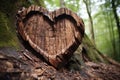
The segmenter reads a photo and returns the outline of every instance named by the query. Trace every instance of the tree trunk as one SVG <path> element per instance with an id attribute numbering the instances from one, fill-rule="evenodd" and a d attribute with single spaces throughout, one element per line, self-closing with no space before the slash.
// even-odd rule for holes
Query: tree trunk
<path id="1" fill-rule="evenodd" d="M 91 6 L 90 0 L 89 1 L 87 0 L 83 0 L 83 1 L 85 4 L 88 15 L 89 19 L 90 27 L 89 25 L 90 30 L 90 34 L 91 36 L 90 37 L 94 44 L 95 44 L 95 38 L 94 33 L 93 22 L 91 14 L 91 9 L 90 4 Z"/>
<path id="2" fill-rule="evenodd" d="M 117 14 L 116 9 L 115 0 L 112 0 L 111 4 L 112 2 L 112 6 L 113 12 L 115 19 L 118 30 L 119 34 L 120 37 L 120 25 L 119 18 Z M 120 38 L 119 37 L 119 39 L 120 39 Z"/>
<path id="3" fill-rule="evenodd" d="M 65 7 L 65 3 L 64 0 L 59 0 L 60 2 L 60 7 Z"/>
<path id="4" fill-rule="evenodd" d="M 115 0 L 112 0 L 112 2 L 111 0 L 112 8 L 115 19 L 118 31 L 119 37 L 118 46 L 119 44 L 119 48 L 120 50 L 120 23 L 119 18 L 117 14 L 115 2 Z M 119 51 L 119 52 L 120 52 L 120 51 Z"/>

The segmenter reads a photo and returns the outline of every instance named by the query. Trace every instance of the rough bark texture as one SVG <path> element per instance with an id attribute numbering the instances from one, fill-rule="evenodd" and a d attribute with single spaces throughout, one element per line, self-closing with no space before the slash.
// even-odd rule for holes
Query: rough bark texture
<path id="1" fill-rule="evenodd" d="M 31 46 L 49 62 L 54 66 L 58 68 L 59 67 L 67 62 L 69 62 L 68 61 L 70 57 L 73 53 L 78 47 L 82 40 L 82 38 L 84 34 L 84 25 L 82 19 L 80 18 L 74 13 L 66 8 L 62 8 L 58 10 L 52 12 L 48 12 L 47 10 L 42 7 L 36 6 L 33 5 L 26 9 L 24 7 L 22 10 L 18 11 L 17 17 L 17 21 L 18 31 L 24 40 L 28 42 Z"/>

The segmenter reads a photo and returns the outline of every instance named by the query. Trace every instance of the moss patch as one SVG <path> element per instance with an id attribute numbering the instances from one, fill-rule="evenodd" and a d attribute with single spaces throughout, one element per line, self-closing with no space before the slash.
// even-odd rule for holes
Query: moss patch
<path id="1" fill-rule="evenodd" d="M 8 17 L 6 16 L 7 15 L 1 12 L 0 13 L 0 47 L 9 47 L 7 46 L 11 47 L 9 46 L 13 47 L 17 47 L 18 48 L 19 47 L 17 37 L 15 33 L 15 28 L 11 30 L 11 26 L 10 28 L 11 24 Z"/>

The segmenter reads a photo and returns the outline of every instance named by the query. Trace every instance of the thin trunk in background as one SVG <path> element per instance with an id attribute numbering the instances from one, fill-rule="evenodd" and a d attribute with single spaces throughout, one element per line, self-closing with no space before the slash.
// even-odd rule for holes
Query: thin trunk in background
<path id="1" fill-rule="evenodd" d="M 118 44 L 119 46 L 118 45 L 119 49 L 120 51 L 120 23 L 119 19 L 116 8 L 117 8 L 117 5 L 115 4 L 117 1 L 118 0 L 113 0 L 111 1 L 113 14 L 116 22 L 117 30 L 118 28 L 119 40 Z M 115 1 L 116 1 L 116 2 L 115 3 Z M 119 52 L 118 51 L 118 53 L 119 53 Z M 119 54 L 118 55 L 119 57 Z"/>
<path id="2" fill-rule="evenodd" d="M 107 19 L 108 23 L 107 21 L 108 25 L 108 26 L 110 34 L 110 39 L 112 44 L 113 50 L 112 56 L 115 58 L 116 54 L 116 51 L 115 38 L 114 30 L 113 27 L 114 29 L 112 17 L 107 13 L 109 12 L 105 13 L 107 14 L 108 21 Z M 111 13 L 110 12 L 110 14 L 111 14 Z"/>
<path id="3" fill-rule="evenodd" d="M 110 0 L 108 2 L 105 3 L 103 7 L 101 7 L 103 11 L 103 15 L 104 15 L 105 22 L 107 27 L 108 27 L 108 30 L 109 30 L 109 38 L 110 38 L 110 42 L 112 46 L 112 49 L 111 52 L 112 52 L 112 54 L 110 54 L 112 56 L 112 58 L 115 58 L 116 55 L 116 44 L 115 43 L 117 43 L 115 42 L 115 33 L 114 33 L 114 22 L 113 22 L 113 17 L 112 17 L 113 13 L 110 10 L 107 9 L 111 7 L 109 5 L 112 4 L 110 3 Z M 108 3 L 110 4 L 108 5 Z M 113 51 L 112 51 L 113 50 Z"/>
<path id="4" fill-rule="evenodd" d="M 116 31 L 115 27 L 117 27 L 114 15 L 112 6 L 110 5 L 112 5 L 111 0 L 105 0 L 106 2 L 102 5 L 100 6 L 103 14 L 104 23 L 102 23 L 106 25 L 104 26 L 108 28 L 103 28 L 107 30 L 104 31 L 108 31 L 108 30 L 110 31 L 105 33 L 108 33 L 105 35 L 109 35 L 107 44 L 108 48 L 107 49 L 106 47 L 106 51 L 108 55 L 109 56 L 110 56 L 114 59 L 119 61 L 119 57 L 120 53 L 119 55 L 120 48 L 119 47 L 120 45 L 118 41 L 119 41 L 119 35 L 120 34 L 116 33 Z M 116 5 L 116 7 L 119 5 L 119 3 L 118 5 L 119 0 Z M 116 1 L 118 0 L 114 0 Z M 108 53 L 107 50 L 108 49 Z"/>
<path id="5" fill-rule="evenodd" d="M 59 0 L 60 2 L 60 7 L 65 7 L 65 3 L 64 0 Z"/>
<path id="6" fill-rule="evenodd" d="M 120 37 L 120 23 L 119 18 L 117 14 L 116 5 L 115 4 L 115 0 L 112 0 L 111 3 L 112 4 L 112 8 L 115 19 L 118 30 L 119 36 Z M 119 39 L 120 39 L 120 38 L 119 38 Z"/>
<path id="7" fill-rule="evenodd" d="M 90 37 L 94 44 L 95 44 L 95 38 L 94 34 L 93 21 L 91 14 L 91 5 L 90 7 L 91 3 L 90 0 L 83 0 L 84 3 L 86 7 L 87 13 L 89 18 L 90 26 L 89 25 L 90 30 L 90 34 L 91 36 Z"/>

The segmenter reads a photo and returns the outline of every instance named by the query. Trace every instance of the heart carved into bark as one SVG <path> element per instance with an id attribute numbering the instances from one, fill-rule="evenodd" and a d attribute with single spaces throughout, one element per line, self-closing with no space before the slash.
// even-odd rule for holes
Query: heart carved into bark
<path id="1" fill-rule="evenodd" d="M 77 49 L 80 44 L 82 40 L 82 38 L 84 34 L 84 24 L 81 18 L 78 17 L 75 13 L 71 11 L 66 8 L 61 8 L 55 11 L 51 12 L 42 7 L 32 5 L 28 8 L 23 8 L 23 9 L 18 11 L 17 16 L 17 27 L 18 33 L 22 36 L 23 40 L 28 41 L 28 42 L 33 49 L 45 58 L 45 60 L 55 67 L 58 68 L 63 65 L 67 63 L 69 59 L 72 55 L 75 50 Z"/>

